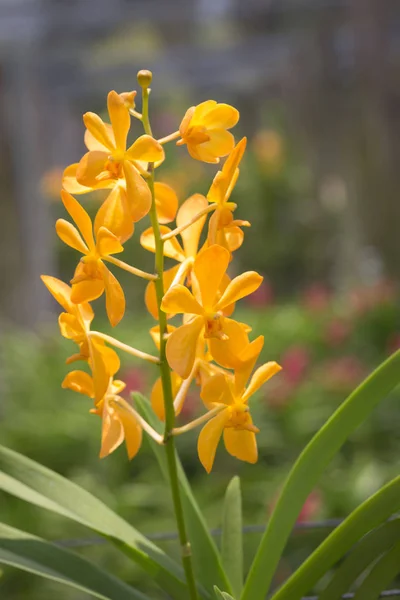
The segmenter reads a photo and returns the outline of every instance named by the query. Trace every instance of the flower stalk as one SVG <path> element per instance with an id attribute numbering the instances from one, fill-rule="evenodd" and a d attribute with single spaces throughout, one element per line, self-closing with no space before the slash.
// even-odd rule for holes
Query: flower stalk
<path id="1" fill-rule="evenodd" d="M 161 305 L 164 294 L 163 276 L 164 264 L 163 242 L 157 217 L 154 184 L 154 163 L 149 163 L 149 171 L 150 177 L 146 180 L 151 193 L 152 201 L 150 211 L 150 217 L 155 239 L 155 269 L 158 277 L 155 283 L 158 312 L 160 336 L 159 360 L 164 400 L 165 418 L 164 441 L 172 496 L 181 549 L 181 557 L 189 592 L 190 600 L 198 600 L 197 591 L 193 568 L 190 543 L 188 538 L 184 516 L 181 496 L 179 486 L 175 446 L 175 441 L 172 433 L 175 425 L 175 416 L 170 368 L 166 358 L 166 347 L 167 319 L 166 315 L 161 309 Z M 146 135 L 152 135 L 149 117 L 149 86 L 142 84 L 142 122 Z M 138 75 L 139 85 L 142 79 Z"/>

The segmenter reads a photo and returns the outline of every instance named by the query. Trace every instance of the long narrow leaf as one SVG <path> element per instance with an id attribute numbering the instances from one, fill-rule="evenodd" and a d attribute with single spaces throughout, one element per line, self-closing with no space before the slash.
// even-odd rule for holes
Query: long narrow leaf
<path id="1" fill-rule="evenodd" d="M 226 491 L 224 503 L 221 545 L 222 563 L 232 585 L 232 589 L 235 596 L 240 597 L 243 585 L 243 550 L 242 527 L 242 505 L 240 483 L 239 477 L 235 476 L 230 482 Z"/>
<path id="2" fill-rule="evenodd" d="M 354 597 L 354 600 L 376 600 L 380 594 L 395 578 L 400 571 L 400 541 L 395 546 L 384 555 L 377 563 L 362 583 Z"/>
<path id="3" fill-rule="evenodd" d="M 216 596 L 218 600 L 235 600 L 231 595 L 226 592 L 222 592 L 217 586 L 214 586 L 214 588 L 215 596 Z"/>
<path id="4" fill-rule="evenodd" d="M 184 513 L 193 554 L 193 561 L 196 578 L 212 596 L 214 585 L 231 592 L 231 586 L 222 566 L 221 557 L 194 496 L 178 457 L 178 475 L 181 488 Z M 147 399 L 140 394 L 134 393 L 133 395 L 138 408 L 141 413 L 156 430 L 160 428 L 160 423 L 151 408 Z M 163 476 L 168 483 L 168 472 L 165 454 L 162 448 L 151 439 L 147 438 L 159 464 Z"/>
<path id="5" fill-rule="evenodd" d="M 319 593 L 319 600 L 341 600 L 343 594 L 349 591 L 352 585 L 369 566 L 381 555 L 394 545 L 400 538 L 400 519 L 394 519 L 385 523 L 371 532 L 360 541 L 355 548 L 336 570 L 331 580 L 323 592 Z"/>
<path id="6" fill-rule="evenodd" d="M 115 543 L 146 571 L 147 571 L 158 584 L 175 598 L 186 599 L 187 595 L 183 569 L 154 544 L 100 501 L 85 490 L 56 473 L 10 449 L 0 446 L 0 489 L 31 503 L 64 516 L 84 525 L 108 538 Z"/>
<path id="7" fill-rule="evenodd" d="M 27 533 L 0 523 L 0 562 L 80 590 L 102 600 L 149 600 L 144 594 L 130 587 L 123 582 L 97 567 L 87 560 L 69 551 L 65 550 Z"/>
<path id="8" fill-rule="evenodd" d="M 322 543 L 273 596 L 272 600 L 297 600 L 310 591 L 319 580 L 340 558 L 346 554 L 359 539 L 388 518 L 400 508 L 400 476 L 398 476 L 365 501 L 344 520 Z"/>
<path id="9" fill-rule="evenodd" d="M 350 435 L 369 415 L 378 403 L 386 397 L 397 385 L 400 379 L 400 352 L 399 350 L 374 371 L 347 399 L 316 434 L 298 458 L 289 475 L 261 541 L 247 579 L 241 600 L 264 600 L 285 546 L 305 500 L 314 487 L 326 467 Z"/>

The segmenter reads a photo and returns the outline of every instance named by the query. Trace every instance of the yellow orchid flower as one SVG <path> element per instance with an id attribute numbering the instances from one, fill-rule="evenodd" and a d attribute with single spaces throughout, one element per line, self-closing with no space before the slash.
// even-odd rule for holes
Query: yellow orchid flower
<path id="1" fill-rule="evenodd" d="M 104 260 L 110 260 L 110 255 L 121 252 L 123 248 L 118 238 L 103 226 L 94 229 L 95 241 L 91 219 L 88 214 L 78 202 L 68 193 L 62 190 L 62 201 L 67 211 L 79 229 L 64 219 L 56 220 L 56 231 L 61 240 L 84 255 L 77 267 L 72 282 L 71 301 L 78 304 L 96 299 L 106 292 L 106 308 L 110 323 L 114 326 L 120 321 L 124 314 L 125 308 L 125 299 L 123 291 L 118 281 L 105 265 Z M 98 227 L 102 221 L 97 221 Z"/>
<path id="2" fill-rule="evenodd" d="M 232 134 L 227 130 L 235 126 L 239 119 L 239 112 L 232 106 L 225 104 L 219 104 L 213 100 L 209 100 L 188 109 L 180 125 L 179 130 L 181 138 L 176 145 L 182 145 L 186 144 L 190 155 L 194 158 L 201 161 L 209 163 L 218 163 L 220 158 L 227 155 L 232 149 L 234 145 L 234 139 Z"/>
<path id="3" fill-rule="evenodd" d="M 198 252 L 200 236 L 206 220 L 206 214 L 181 232 L 182 246 L 175 236 L 164 243 L 163 248 L 164 256 L 172 259 L 178 261 L 178 265 L 170 269 L 164 271 L 163 275 L 164 291 L 168 290 L 177 276 L 180 284 L 189 275 L 195 258 Z M 184 225 L 201 212 L 207 208 L 207 201 L 205 197 L 199 194 L 195 194 L 186 200 L 179 209 L 176 215 L 176 222 L 178 227 Z M 158 318 L 157 300 L 154 283 L 152 282 L 146 287 L 145 300 L 146 306 L 151 315 L 156 319 Z M 155 252 L 155 242 L 153 229 L 150 227 L 143 232 L 140 239 L 141 245 L 148 251 Z M 167 226 L 161 224 L 160 229 L 161 236 L 172 232 Z"/>
<path id="4" fill-rule="evenodd" d="M 89 303 L 76 304 L 71 301 L 72 288 L 62 281 L 54 277 L 42 276 L 42 280 L 52 295 L 66 311 L 60 314 L 59 319 L 60 330 L 62 335 L 78 344 L 79 352 L 68 358 L 66 362 L 68 364 L 81 360 L 88 362 L 94 374 L 94 388 L 96 392 L 96 398 L 101 399 L 107 389 L 109 380 L 120 368 L 120 360 L 115 351 L 107 346 L 103 340 L 90 337 L 90 326 L 94 316 L 93 311 Z"/>
<path id="5" fill-rule="evenodd" d="M 129 459 L 134 458 L 140 448 L 142 440 L 142 428 L 140 422 L 135 416 L 133 412 L 127 409 L 126 403 L 119 395 L 126 385 L 122 381 L 110 379 L 108 386 L 102 398 L 96 404 L 95 408 L 90 410 L 91 413 L 99 415 L 102 419 L 102 425 L 100 458 L 106 457 L 119 447 L 125 439 L 125 442 Z M 87 373 L 82 371 L 73 371 L 68 373 L 63 382 L 62 387 L 85 395 L 91 398 L 95 398 L 94 378 Z"/>
<path id="6" fill-rule="evenodd" d="M 256 344 L 254 354 L 241 370 L 235 372 L 234 377 L 218 374 L 208 380 L 202 389 L 201 397 L 207 408 L 216 413 L 201 430 L 198 440 L 198 453 L 200 461 L 208 473 L 211 471 L 219 441 L 223 434 L 226 451 L 243 462 L 256 463 L 258 456 L 257 446 L 255 434 L 259 431 L 254 425 L 249 411 L 248 400 L 264 383 L 282 369 L 276 362 L 267 362 L 255 371 L 247 388 L 245 386 L 261 348 Z"/>
<path id="7" fill-rule="evenodd" d="M 171 333 L 167 341 L 166 350 L 168 363 L 181 377 L 188 378 L 195 360 L 197 344 L 200 334 L 204 335 L 213 358 L 223 366 L 235 367 L 237 345 L 247 341 L 247 336 L 242 325 L 228 318 L 236 301 L 254 292 L 260 285 L 263 279 L 259 274 L 253 271 L 244 273 L 230 281 L 219 298 L 220 288 L 229 265 L 230 255 L 226 249 L 217 245 L 213 245 L 201 252 L 194 261 L 192 273 L 192 286 L 195 291 L 195 296 L 185 287 L 179 284 L 171 286 L 164 297 L 160 308 L 167 313 L 181 313 L 191 316 L 189 321 Z M 221 342 L 225 348 L 221 353 Z"/>
<path id="8" fill-rule="evenodd" d="M 67 364 L 80 360 L 87 360 L 89 356 L 88 341 L 88 336 L 90 329 L 90 325 L 94 317 L 94 313 L 90 304 L 86 302 L 79 304 L 73 303 L 71 297 L 72 293 L 72 289 L 69 285 L 54 277 L 42 275 L 41 278 L 46 287 L 59 304 L 64 308 L 65 312 L 61 313 L 58 320 L 61 334 L 64 338 L 72 340 L 79 345 L 79 353 L 73 355 L 67 359 Z"/>
<path id="9" fill-rule="evenodd" d="M 151 204 L 151 193 L 140 173 L 144 169 L 143 164 L 150 162 L 161 162 L 164 158 L 164 151 L 162 147 L 155 139 L 148 135 L 142 135 L 127 149 L 127 140 L 131 119 L 126 103 L 129 99 L 122 97 L 113 90 L 108 94 L 107 103 L 111 125 L 103 122 L 97 114 L 90 112 L 86 113 L 83 118 L 87 130 L 85 134 L 85 143 L 89 150 L 79 162 L 68 167 L 64 172 L 63 185 L 66 190 L 71 193 L 80 194 L 99 189 L 119 187 L 119 197 L 125 197 L 130 210 L 131 218 L 135 222 L 141 219 L 149 212 Z"/>
<path id="10" fill-rule="evenodd" d="M 242 245 L 244 236 L 243 231 L 239 228 L 245 226 L 250 226 L 249 221 L 237 220 L 233 220 L 233 212 L 236 208 L 236 204 L 229 201 L 231 193 L 236 183 L 239 173 L 239 165 L 244 153 L 247 141 L 244 136 L 240 141 L 233 149 L 223 166 L 222 170 L 218 171 L 207 195 L 208 202 L 218 205 L 216 209 L 209 220 L 208 241 L 209 245 L 218 244 L 226 248 L 232 253 Z"/>

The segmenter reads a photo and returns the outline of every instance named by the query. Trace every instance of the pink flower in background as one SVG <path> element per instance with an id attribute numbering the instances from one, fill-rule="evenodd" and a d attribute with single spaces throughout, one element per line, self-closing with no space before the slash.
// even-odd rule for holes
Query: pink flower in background
<path id="1" fill-rule="evenodd" d="M 322 500 L 321 493 L 317 490 L 313 490 L 308 497 L 305 502 L 298 516 L 297 523 L 305 523 L 314 520 L 318 514 L 321 508 L 322 504 Z"/>
<path id="2" fill-rule="evenodd" d="M 126 383 L 126 387 L 124 391 L 124 395 L 128 395 L 133 392 L 137 392 L 144 393 L 147 388 L 147 379 L 145 374 L 143 370 L 137 367 L 131 367 L 123 372 L 121 375 L 121 379 Z"/>
<path id="3" fill-rule="evenodd" d="M 180 415 L 186 423 L 187 420 L 193 419 L 200 405 L 199 396 L 199 391 L 189 391 L 187 395 L 186 399 L 183 405 Z"/>
<path id="4" fill-rule="evenodd" d="M 359 384 L 366 375 L 368 371 L 358 357 L 353 355 L 349 355 L 327 361 L 324 365 L 323 378 L 323 384 L 329 388 L 335 390 L 345 390 L 350 389 Z"/>
<path id="5" fill-rule="evenodd" d="M 265 400 L 269 408 L 273 410 L 277 410 L 284 409 L 291 401 L 294 395 L 296 390 L 296 386 L 292 384 L 288 381 L 284 379 L 282 371 L 274 385 L 271 384 L 269 393 L 265 395 Z"/>
<path id="6" fill-rule="evenodd" d="M 306 347 L 298 345 L 289 347 L 281 357 L 280 363 L 282 367 L 282 374 L 286 381 L 293 385 L 296 385 L 301 382 L 310 363 L 309 353 Z"/>
<path id="7" fill-rule="evenodd" d="M 392 281 L 384 279 L 370 286 L 359 287 L 353 290 L 350 295 L 350 303 L 354 311 L 358 316 L 373 309 L 378 306 L 390 303 L 395 301 L 397 292 L 395 284 Z"/>
<path id="8" fill-rule="evenodd" d="M 317 516 L 322 506 L 322 497 L 320 491 L 316 489 L 310 493 L 305 502 L 299 514 L 296 523 L 303 523 L 311 521 Z M 268 508 L 268 514 L 270 515 L 274 509 L 278 500 L 279 495 L 277 495 L 270 504 Z"/>
<path id="9" fill-rule="evenodd" d="M 258 289 L 246 298 L 246 302 L 248 306 L 255 308 L 262 308 L 273 305 L 274 300 L 274 295 L 272 286 L 270 282 L 265 278 Z"/>
<path id="10" fill-rule="evenodd" d="M 331 346 L 337 346 L 341 344 L 346 341 L 351 333 L 352 329 L 350 322 L 340 318 L 333 318 L 328 324 L 325 331 L 325 339 L 327 343 Z"/>
<path id="11" fill-rule="evenodd" d="M 327 309 L 331 300 L 331 293 L 325 285 L 318 283 L 312 285 L 303 292 L 302 297 L 303 306 L 307 309 L 314 312 L 315 311 L 319 312 L 323 311 Z"/>

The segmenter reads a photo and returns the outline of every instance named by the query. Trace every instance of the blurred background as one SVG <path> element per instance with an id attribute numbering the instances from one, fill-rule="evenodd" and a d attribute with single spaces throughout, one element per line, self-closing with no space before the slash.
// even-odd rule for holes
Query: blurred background
<path id="1" fill-rule="evenodd" d="M 212 476 L 205 476 L 196 456 L 196 433 L 179 439 L 184 464 L 211 527 L 219 527 L 222 495 L 232 474 L 242 478 L 246 524 L 265 524 L 288 469 L 308 440 L 367 373 L 400 345 L 399 295 L 400 213 L 400 3 L 396 0 L 53 0 L 0 0 L 0 433 L 2 443 L 58 471 L 93 492 L 146 533 L 156 534 L 174 529 L 170 503 L 149 450 L 145 448 L 133 463 L 128 462 L 123 448 L 105 460 L 98 461 L 100 422 L 88 413 L 91 401 L 60 389 L 71 345 L 60 338 L 57 326 L 58 309 L 40 281 L 41 272 L 70 280 L 78 257 L 55 237 L 54 221 L 65 214 L 59 198 L 62 170 L 84 154 L 82 114 L 89 110 L 105 115 L 106 92 L 135 90 L 137 70 L 148 67 L 154 74 L 151 102 L 153 129 L 157 138 L 176 130 L 187 107 L 211 99 L 235 105 L 242 113 L 235 137 L 248 136 L 249 144 L 233 199 L 238 205 L 236 217 L 252 221 L 243 245 L 235 254 L 232 273 L 254 268 L 265 276 L 263 286 L 239 308 L 236 315 L 266 337 L 262 359 L 280 361 L 284 371 L 253 400 L 255 422 L 259 427 L 260 461 L 254 468 L 237 462 L 220 449 Z M 392 394 L 346 444 L 308 500 L 299 519 L 309 521 L 343 517 L 394 473 L 400 452 L 398 394 Z M 0 494 L 1 520 L 53 540 L 88 537 L 86 531 L 9 497 Z M 175 188 L 182 203 L 192 192 L 206 193 L 216 168 L 191 160 L 185 149 L 172 147 L 157 176 Z M 154 324 L 143 308 L 144 283 L 118 274 L 128 298 L 128 313 L 113 335 L 144 350 L 153 352 L 147 329 Z M 80 594 L 8 569 L 0 576 L 0 597 L 9 600 L 49 600 L 56 592 L 60 600 L 82 600 Z M 145 590 L 150 584 L 108 545 L 88 545 L 78 550 Z M 325 528 L 295 534 L 277 579 L 284 578 L 329 531 Z M 156 371 L 124 359 L 121 375 L 130 389 L 149 394 Z M 126 261 L 149 270 L 153 259 L 138 244 L 139 234 L 147 222 L 138 224 L 136 237 L 126 245 Z M 193 387 L 182 418 L 194 417 L 202 410 L 197 390 Z M 96 302 L 97 328 L 109 333 L 101 299 Z M 246 561 L 250 560 L 260 534 L 246 535 Z M 99 205 L 99 195 L 80 197 L 91 215 Z M 165 542 L 166 551 L 176 553 L 175 542 Z"/>

